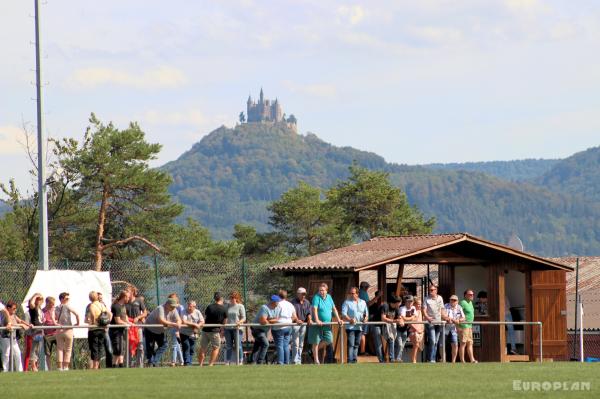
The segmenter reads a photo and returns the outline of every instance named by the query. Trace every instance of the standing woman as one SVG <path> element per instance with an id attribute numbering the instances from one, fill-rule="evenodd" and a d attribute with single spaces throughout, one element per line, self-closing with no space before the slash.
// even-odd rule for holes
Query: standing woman
<path id="1" fill-rule="evenodd" d="M 52 350 L 53 346 L 56 346 L 56 335 L 59 330 L 53 329 L 44 329 L 43 334 L 44 349 L 46 364 L 46 370 L 51 370 L 51 360 Z M 55 315 L 55 297 L 47 296 L 45 302 L 45 306 L 42 310 L 43 314 L 44 326 L 57 326 L 58 324 Z"/>
<path id="2" fill-rule="evenodd" d="M 86 321 L 90 328 L 88 328 L 88 342 L 90 353 L 90 369 L 98 369 L 100 362 L 101 352 L 105 342 L 105 325 L 109 323 L 112 316 L 105 305 L 99 301 L 99 296 L 97 292 L 91 291 L 89 295 L 90 303 L 87 308 L 86 315 Z M 108 322 L 100 319 L 103 314 L 108 318 Z"/>
<path id="3" fill-rule="evenodd" d="M 68 370 L 70 362 L 73 342 L 73 329 L 60 329 L 56 335 L 57 353 L 57 366 L 59 370 Z M 76 325 L 80 325 L 80 317 L 78 313 L 70 307 L 68 303 L 70 298 L 69 293 L 63 292 L 59 296 L 60 305 L 56 308 L 56 318 L 60 326 L 73 326 L 71 315 L 74 315 L 76 319 Z"/>
<path id="4" fill-rule="evenodd" d="M 7 330 L 2 330 L 0 334 L 0 351 L 2 358 L 2 366 L 4 372 L 8 372 L 12 365 L 12 370 L 22 372 L 23 370 L 23 366 L 21 362 L 21 353 L 18 341 L 22 331 L 18 329 L 11 335 L 11 331 Z M 14 301 L 8 301 L 6 305 L 5 312 L 0 318 L 0 327 L 9 327 L 7 326 L 19 327 L 26 329 L 30 327 L 28 323 L 21 319 L 16 315 L 17 305 Z"/>
<path id="5" fill-rule="evenodd" d="M 24 363 L 24 370 L 28 372 L 30 361 L 32 371 L 38 371 L 38 364 L 39 354 L 43 337 L 43 331 L 39 329 L 31 329 L 26 337 L 26 351 Z M 42 304 L 44 300 L 43 296 L 39 293 L 35 293 L 30 299 L 28 305 L 28 309 L 30 324 L 35 327 L 43 325 L 43 319 Z"/>
<path id="6" fill-rule="evenodd" d="M 234 327 L 225 327 L 226 351 L 226 355 L 225 360 L 227 364 L 241 364 L 243 361 L 243 351 L 242 346 L 243 332 L 241 329 Z M 228 324 L 235 324 L 238 326 L 246 322 L 245 309 L 241 296 L 238 291 L 232 291 L 229 296 L 229 303 L 227 309 L 227 316 Z M 240 344 L 239 345 L 239 350 L 236 355 L 236 344 L 235 337 L 237 333 Z"/>

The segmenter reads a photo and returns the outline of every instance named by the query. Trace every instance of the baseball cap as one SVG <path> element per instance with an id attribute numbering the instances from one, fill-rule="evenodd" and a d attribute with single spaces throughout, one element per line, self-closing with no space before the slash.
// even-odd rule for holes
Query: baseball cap
<path id="1" fill-rule="evenodd" d="M 177 306 L 177 300 L 173 298 L 168 298 L 167 300 L 167 304 L 174 307 Z"/>
<path id="2" fill-rule="evenodd" d="M 404 297 L 404 301 L 408 302 L 408 301 L 412 302 L 414 301 L 414 297 L 411 295 L 407 295 Z"/>
<path id="3" fill-rule="evenodd" d="M 456 295 L 451 295 L 450 298 L 450 300 L 458 300 L 458 296 Z"/>
<path id="4" fill-rule="evenodd" d="M 306 294 L 307 292 L 305 288 L 304 287 L 300 287 L 297 289 L 297 293 L 300 294 Z"/>
<path id="5" fill-rule="evenodd" d="M 281 301 L 281 297 L 280 297 L 277 295 L 272 295 L 270 298 L 271 301 L 273 302 L 277 302 Z"/>

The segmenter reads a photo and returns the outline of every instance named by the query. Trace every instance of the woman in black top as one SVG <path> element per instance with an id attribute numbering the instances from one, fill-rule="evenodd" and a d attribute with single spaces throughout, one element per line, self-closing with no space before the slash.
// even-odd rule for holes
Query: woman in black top
<path id="1" fill-rule="evenodd" d="M 31 361 L 31 371 L 38 371 L 38 362 L 41 345 L 43 341 L 43 331 L 39 329 L 31 329 L 26 337 L 26 349 L 24 369 L 27 371 Z M 43 313 L 41 309 L 44 301 L 42 294 L 36 292 L 29 300 L 28 309 L 30 324 L 34 326 L 34 327 L 43 325 Z"/>

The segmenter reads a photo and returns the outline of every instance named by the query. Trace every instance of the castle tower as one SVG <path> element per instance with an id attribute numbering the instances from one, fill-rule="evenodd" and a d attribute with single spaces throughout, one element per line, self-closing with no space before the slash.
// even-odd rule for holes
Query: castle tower
<path id="1" fill-rule="evenodd" d="M 291 123 L 283 118 L 283 110 L 277 98 L 273 101 L 265 98 L 263 89 L 261 88 L 258 100 L 257 102 L 252 99 L 250 94 L 247 101 L 247 123 L 284 123 L 289 127 L 296 127 L 295 121 Z"/>

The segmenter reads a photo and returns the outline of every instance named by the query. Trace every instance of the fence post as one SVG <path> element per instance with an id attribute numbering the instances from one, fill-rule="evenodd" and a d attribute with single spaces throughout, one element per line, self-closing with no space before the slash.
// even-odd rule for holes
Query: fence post
<path id="1" fill-rule="evenodd" d="M 442 345 L 442 362 L 445 363 L 446 361 L 446 345 L 445 326 L 445 321 L 442 321 L 442 329 L 441 333 Z"/>
<path id="2" fill-rule="evenodd" d="M 242 276 L 243 280 L 242 281 L 243 285 L 242 290 L 243 288 L 243 297 L 244 303 L 248 304 L 247 303 L 247 273 L 246 262 L 244 257 L 242 257 L 242 265 L 241 263 L 242 271 Z"/>
<path id="3" fill-rule="evenodd" d="M 126 362 L 126 366 L 124 367 L 129 368 L 130 366 L 130 352 L 129 333 L 129 326 L 126 326 L 125 331 L 126 354 L 125 360 Z"/>
<path id="4" fill-rule="evenodd" d="M 242 364 L 242 360 L 240 357 L 240 334 L 241 330 L 239 326 L 237 326 L 235 330 L 235 348 L 236 354 L 235 358 L 237 359 L 237 365 L 238 365 Z"/>
<path id="5" fill-rule="evenodd" d="M 154 255 L 155 279 L 156 293 L 156 301 L 157 299 L 156 305 L 159 306 L 160 304 L 160 297 L 159 278 L 159 272 L 157 258 L 156 252 Z"/>
<path id="6" fill-rule="evenodd" d="M 543 361 L 543 351 L 542 347 L 543 345 L 543 335 L 542 337 L 543 331 L 543 326 L 542 322 L 539 322 L 538 327 L 539 325 L 539 343 L 540 349 L 539 353 L 540 359 L 540 363 L 544 362 Z"/>
<path id="7" fill-rule="evenodd" d="M 10 330 L 10 334 L 9 341 L 10 339 L 9 350 L 9 370 L 10 372 L 15 371 L 14 368 L 14 360 L 13 345 L 15 344 L 16 340 L 14 328 Z"/>
<path id="8" fill-rule="evenodd" d="M 342 324 L 338 324 L 338 328 L 340 329 L 339 333 L 340 337 L 340 343 L 341 347 L 340 354 L 341 359 L 340 360 L 340 364 L 344 364 L 344 359 L 345 347 L 344 343 L 345 339 L 344 335 L 345 331 L 344 325 Z"/>

